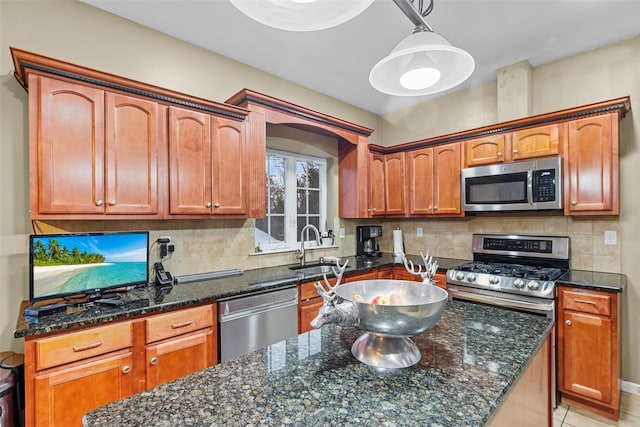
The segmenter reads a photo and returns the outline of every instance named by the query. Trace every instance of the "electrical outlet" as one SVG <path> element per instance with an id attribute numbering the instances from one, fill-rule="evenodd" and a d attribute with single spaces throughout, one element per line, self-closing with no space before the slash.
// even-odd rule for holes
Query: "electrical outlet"
<path id="1" fill-rule="evenodd" d="M 417 227 L 416 233 L 417 231 L 417 237 L 423 237 L 423 228 L 421 227 Z"/>
<path id="2" fill-rule="evenodd" d="M 617 243 L 617 232 L 614 230 L 607 230 L 609 231 L 604 231 L 604 244 L 607 245 L 616 245 Z"/>
<path id="3" fill-rule="evenodd" d="M 345 238 L 346 232 L 345 234 L 345 230 L 344 228 L 340 228 L 339 231 L 339 237 L 341 238 Z"/>

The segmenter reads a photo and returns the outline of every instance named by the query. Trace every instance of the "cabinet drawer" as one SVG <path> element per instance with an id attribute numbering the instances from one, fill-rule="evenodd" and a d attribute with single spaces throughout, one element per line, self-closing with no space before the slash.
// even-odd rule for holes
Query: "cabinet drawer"
<path id="1" fill-rule="evenodd" d="M 132 346 L 132 335 L 131 322 L 122 322 L 93 328 L 49 338 L 40 339 L 36 343 L 36 371 L 92 357 Z"/>
<path id="2" fill-rule="evenodd" d="M 299 290 L 299 300 L 304 301 L 309 299 L 318 297 L 320 296 L 317 292 L 314 285 L 319 281 L 310 282 L 301 284 Z M 337 280 L 336 278 L 330 278 L 329 282 L 333 287 Z M 324 279 L 320 279 L 320 281 L 326 289 L 326 284 L 324 283 Z"/>
<path id="3" fill-rule="evenodd" d="M 611 316 L 611 297 L 605 294 L 580 292 L 575 291 L 563 290 L 562 292 L 563 304 L 564 309 L 607 316 Z"/>
<path id="4" fill-rule="evenodd" d="M 211 305 L 207 305 L 168 313 L 160 315 L 153 316 L 145 320 L 146 328 L 147 343 L 153 342 L 194 331 L 208 327 L 213 326 L 213 314 Z"/>

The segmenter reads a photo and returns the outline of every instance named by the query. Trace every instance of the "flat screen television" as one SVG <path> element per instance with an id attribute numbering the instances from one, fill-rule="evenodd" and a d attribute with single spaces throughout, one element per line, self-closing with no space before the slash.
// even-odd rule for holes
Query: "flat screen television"
<path id="1" fill-rule="evenodd" d="M 149 232 L 114 232 L 112 233 L 89 233 L 45 234 L 31 235 L 29 244 L 30 260 L 30 302 L 48 299 L 53 299 L 84 294 L 93 298 L 100 298 L 106 291 L 122 288 L 147 284 L 149 280 Z"/>

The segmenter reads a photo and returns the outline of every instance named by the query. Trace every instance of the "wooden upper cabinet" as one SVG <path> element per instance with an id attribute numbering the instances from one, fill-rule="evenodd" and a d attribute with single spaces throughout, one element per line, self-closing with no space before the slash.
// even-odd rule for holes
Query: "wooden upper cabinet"
<path id="1" fill-rule="evenodd" d="M 36 129 L 32 138 L 30 154 L 32 171 L 38 178 L 31 180 L 32 192 L 32 218 L 64 217 L 58 214 L 77 216 L 87 214 L 159 215 L 158 192 L 158 159 L 163 133 L 158 103 L 130 96 L 112 93 L 89 86 L 55 79 L 43 76 L 31 75 L 32 92 L 30 121 Z"/>
<path id="2" fill-rule="evenodd" d="M 459 143 L 453 143 L 434 147 L 433 199 L 434 207 L 434 214 L 439 215 L 462 215 L 461 204 L 460 172 L 461 168 L 461 155 Z"/>
<path id="3" fill-rule="evenodd" d="M 499 134 L 497 135 L 491 135 L 479 138 L 475 138 L 464 142 L 465 158 L 465 167 L 475 166 L 496 163 L 505 162 L 506 134 Z"/>
<path id="4" fill-rule="evenodd" d="M 558 124 L 544 126 L 540 126 L 532 128 L 514 131 L 511 136 L 511 159 L 515 161 L 529 158 L 549 156 L 557 156 L 559 152 L 559 145 L 561 141 L 562 134 L 561 129 L 565 128 Z"/>
<path id="5" fill-rule="evenodd" d="M 245 128 L 246 122 L 220 117 L 212 117 L 212 137 L 213 151 L 212 155 L 213 179 L 213 214 L 232 214 L 243 215 L 247 214 L 246 185 L 246 166 L 245 139 L 246 135 Z"/>
<path id="6" fill-rule="evenodd" d="M 213 116 L 196 111 L 173 107 L 169 108 L 170 195 L 170 214 L 210 215 L 245 215 L 247 207 L 245 184 L 246 163 L 245 154 L 245 122 Z"/>
<path id="7" fill-rule="evenodd" d="M 369 166 L 370 170 L 370 192 L 368 212 L 370 216 L 381 216 L 385 215 L 385 157 L 383 154 L 371 153 Z"/>
<path id="8" fill-rule="evenodd" d="M 460 201 L 461 193 L 460 186 L 461 152 L 460 143 L 452 143 L 407 152 L 408 187 L 409 199 L 409 214 L 414 215 L 450 215 L 457 216 L 462 214 Z"/>
<path id="9" fill-rule="evenodd" d="M 36 219 L 47 214 L 104 214 L 104 90 L 36 75 L 30 75 L 30 116 L 31 136 L 30 140 L 31 188 L 31 207 L 32 217 Z"/>
<path id="10" fill-rule="evenodd" d="M 164 134 L 162 125 L 166 122 L 160 119 L 166 114 L 166 107 L 161 107 L 155 102 L 118 94 L 106 93 L 106 180 L 107 184 L 106 197 L 106 213 L 121 214 L 158 214 L 158 154 Z"/>
<path id="11" fill-rule="evenodd" d="M 385 182 L 384 186 L 385 192 L 385 209 L 386 215 L 404 215 L 406 214 L 405 159 L 405 152 L 385 154 Z"/>
<path id="12" fill-rule="evenodd" d="M 169 107 L 169 214 L 209 214 L 212 208 L 211 195 L 211 139 L 210 116 L 207 114 L 175 107 Z"/>
<path id="13" fill-rule="evenodd" d="M 407 159 L 408 188 L 409 204 L 409 215 L 428 215 L 433 213 L 433 193 L 434 169 L 433 148 L 422 148 L 424 149 L 412 150 L 406 153 Z"/>
<path id="14" fill-rule="evenodd" d="M 595 214 L 614 215 L 619 214 L 618 149 L 618 121 L 616 113 L 607 114 L 570 121 L 568 125 L 567 145 L 564 177 L 565 205 L 565 214 L 572 215 L 591 215 Z"/>

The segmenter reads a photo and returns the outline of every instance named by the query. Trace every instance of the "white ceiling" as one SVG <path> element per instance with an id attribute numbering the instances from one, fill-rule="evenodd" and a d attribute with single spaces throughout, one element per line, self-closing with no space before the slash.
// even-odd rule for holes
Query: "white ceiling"
<path id="1" fill-rule="evenodd" d="M 352 20 L 339 26 L 315 32 L 299 33 L 279 30 L 259 24 L 241 13 L 226 0 L 80 0 L 86 3 L 146 26 L 377 114 L 381 114 L 418 103 L 443 94 L 420 97 L 394 97 L 379 93 L 370 86 L 368 76 L 372 67 L 392 50 L 399 41 L 411 33 L 413 25 L 391 0 L 377 0 L 364 12 Z M 445 93 L 495 80 L 499 69 L 527 59 L 534 67 L 640 34 L 640 0 L 436 0 L 434 9 L 425 21 L 452 44 L 469 52 L 477 62 L 475 72 L 464 84 Z"/>

